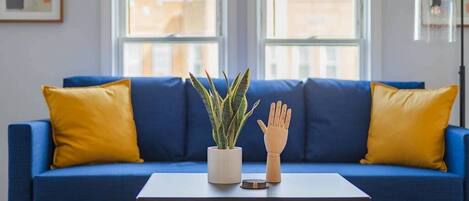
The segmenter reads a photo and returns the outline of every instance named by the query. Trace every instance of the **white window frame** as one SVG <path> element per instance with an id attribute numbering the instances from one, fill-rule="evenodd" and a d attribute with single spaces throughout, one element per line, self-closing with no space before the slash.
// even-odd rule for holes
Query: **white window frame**
<path id="1" fill-rule="evenodd" d="M 114 32 L 116 32 L 115 38 L 116 38 L 115 66 L 112 72 L 113 75 L 124 76 L 124 45 L 127 43 L 139 43 L 170 44 L 193 43 L 191 44 L 204 43 L 215 43 L 218 47 L 218 57 L 219 75 L 223 75 L 220 72 L 228 70 L 226 67 L 226 61 L 227 55 L 225 50 L 226 32 L 226 4 L 221 0 L 216 0 L 216 27 L 216 32 L 215 36 L 203 37 L 205 36 L 197 37 L 174 36 L 162 37 L 152 37 L 128 36 L 127 31 L 128 20 L 127 1 L 129 0 L 116 0 L 112 2 L 115 4 L 115 13 L 114 17 L 117 23 L 114 24 Z"/>
<path id="2" fill-rule="evenodd" d="M 221 38 L 218 38 L 220 71 L 225 70 L 229 77 L 234 77 L 235 74 L 244 70 L 250 66 L 253 79 L 264 79 L 265 45 L 266 41 L 261 40 L 262 36 L 261 23 L 263 13 L 261 8 L 263 0 L 219 0 L 218 15 L 221 15 L 218 21 Z M 381 46 L 382 0 L 360 0 L 360 5 L 359 9 L 361 33 L 360 44 L 360 79 L 365 79 L 380 80 L 382 75 Z M 121 13 L 123 0 L 101 0 L 101 7 L 101 74 L 105 75 L 122 76 L 123 68 L 121 65 L 122 61 L 122 42 L 119 38 L 123 29 L 118 25 L 122 25 L 121 19 L 126 19 L 122 12 Z M 306 42 L 324 42 L 334 46 L 336 41 L 315 40 Z M 293 42 L 298 45 L 305 41 L 294 41 L 279 41 L 284 43 Z M 176 42 L 185 42 L 183 41 L 173 41 Z"/>
<path id="3" fill-rule="evenodd" d="M 355 12 L 357 13 L 356 22 L 356 39 L 271 39 L 267 38 L 267 30 L 266 17 L 266 0 L 258 0 L 257 4 L 258 10 L 257 19 L 258 33 L 258 48 L 257 75 L 258 79 L 265 79 L 265 49 L 268 45 L 289 46 L 340 46 L 347 46 L 358 47 L 359 51 L 359 79 L 370 79 L 367 57 L 367 44 L 366 35 L 367 29 L 366 22 L 367 14 L 366 9 L 368 0 L 355 0 Z"/>

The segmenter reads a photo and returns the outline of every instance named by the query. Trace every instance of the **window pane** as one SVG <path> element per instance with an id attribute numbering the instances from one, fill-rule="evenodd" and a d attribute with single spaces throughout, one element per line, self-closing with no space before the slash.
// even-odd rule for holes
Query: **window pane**
<path id="1" fill-rule="evenodd" d="M 279 46 L 267 46 L 265 54 L 265 71 L 266 79 L 304 79 L 310 77 L 332 78 L 347 79 L 359 79 L 359 54 L 358 47 L 354 46 Z"/>
<path id="2" fill-rule="evenodd" d="M 205 70 L 209 72 L 214 77 L 218 77 L 218 46 L 216 43 L 170 44 L 135 43 L 134 43 L 128 43 L 124 45 L 124 76 L 171 76 L 188 77 L 189 72 L 193 73 L 197 76 L 205 76 Z"/>
<path id="3" fill-rule="evenodd" d="M 356 0 L 266 0 L 266 14 L 267 38 L 327 38 L 356 38 Z"/>
<path id="4" fill-rule="evenodd" d="M 131 36 L 151 36 L 156 37 L 179 36 L 216 36 L 217 19 L 216 8 L 216 0 L 128 0 L 128 34 Z"/>

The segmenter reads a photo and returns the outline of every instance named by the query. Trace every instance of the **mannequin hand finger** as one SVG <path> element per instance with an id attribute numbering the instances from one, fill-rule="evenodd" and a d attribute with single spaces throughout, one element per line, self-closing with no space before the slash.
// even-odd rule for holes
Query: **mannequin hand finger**
<path id="1" fill-rule="evenodd" d="M 290 125 L 291 117 L 292 110 L 291 108 L 287 110 L 287 112 L 285 122 L 284 128 L 288 130 Z"/>
<path id="2" fill-rule="evenodd" d="M 275 110 L 276 104 L 274 103 L 272 103 L 270 109 L 268 121 L 268 125 L 269 127 L 274 125 L 274 120 Z"/>
<path id="3" fill-rule="evenodd" d="M 274 120 L 274 125 L 277 126 L 280 124 L 280 118 L 281 112 L 282 102 L 280 101 L 278 101 L 276 105 Z"/>
<path id="4" fill-rule="evenodd" d="M 262 120 L 257 120 L 257 122 L 259 126 L 263 132 L 265 134 L 267 130 L 267 128 Z"/>
<path id="5" fill-rule="evenodd" d="M 285 103 L 282 107 L 280 118 L 279 125 L 280 127 L 284 127 L 286 122 L 285 120 L 287 111 L 287 106 Z"/>

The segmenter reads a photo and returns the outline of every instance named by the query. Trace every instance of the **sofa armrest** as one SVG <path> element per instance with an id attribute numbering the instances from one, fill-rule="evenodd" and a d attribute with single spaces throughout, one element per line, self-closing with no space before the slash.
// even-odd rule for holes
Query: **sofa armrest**
<path id="1" fill-rule="evenodd" d="M 469 163 L 468 159 L 469 155 L 469 129 L 453 126 L 449 126 L 446 130 L 446 146 L 445 161 L 448 167 L 448 172 L 454 173 L 465 177 L 467 174 L 467 168 L 469 167 Z"/>
<path id="2" fill-rule="evenodd" d="M 32 181 L 33 177 L 48 170 L 51 163 L 53 147 L 53 144 L 51 136 L 51 126 L 49 120 L 41 120 L 39 121 L 34 121 L 17 123 L 9 125 L 8 130 L 9 135 L 8 139 L 9 161 L 9 201 L 33 201 L 32 190 Z"/>

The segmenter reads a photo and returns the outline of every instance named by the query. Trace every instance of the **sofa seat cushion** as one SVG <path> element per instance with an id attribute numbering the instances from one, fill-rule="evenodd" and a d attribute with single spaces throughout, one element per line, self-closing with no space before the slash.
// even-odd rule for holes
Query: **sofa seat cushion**
<path id="1" fill-rule="evenodd" d="M 205 162 L 180 162 L 176 163 L 154 163 L 132 164 L 112 164 L 74 167 L 52 170 L 46 172 L 34 178 L 34 201 L 57 201 L 61 200 L 74 201 L 84 200 L 93 201 L 111 200 L 116 201 L 134 201 L 136 196 L 150 175 L 155 172 L 166 173 L 204 173 L 207 169 Z M 394 166 L 349 164 L 342 163 L 328 164 L 300 163 L 284 163 L 281 170 L 285 173 L 339 173 L 355 185 L 371 196 L 374 201 L 416 200 L 435 201 L 463 201 L 463 178 L 455 174 L 441 172 L 433 170 Z M 265 171 L 265 165 L 261 163 L 243 163 L 243 173 L 260 173 Z"/>
<path id="2" fill-rule="evenodd" d="M 135 123 L 137 128 L 137 138 L 142 158 L 146 161 L 178 161 L 183 159 L 184 153 L 184 149 L 186 118 L 186 101 L 184 87 L 184 81 L 180 78 L 170 78 L 135 77 L 129 78 L 131 81 L 131 92 Z M 79 87 L 99 85 L 121 79 L 123 77 L 81 76 L 64 79 L 63 87 Z"/>
<path id="3" fill-rule="evenodd" d="M 292 116 L 287 144 L 285 149 L 282 153 L 282 160 L 289 162 L 300 162 L 304 160 L 305 141 L 305 134 L 304 91 L 302 81 L 286 80 L 252 80 L 250 87 L 246 95 L 250 109 L 255 101 L 260 100 L 260 104 L 253 114 L 242 129 L 236 146 L 243 147 L 243 161 L 265 161 L 267 156 L 264 143 L 263 134 L 255 120 L 260 119 L 267 123 L 271 103 L 280 100 L 287 104 L 292 110 Z M 186 81 L 186 89 L 188 101 L 187 115 L 188 113 L 187 142 L 187 160 L 194 161 L 207 161 L 207 147 L 214 146 L 209 118 L 200 96 L 192 86 L 191 81 Z M 223 97 L 226 93 L 226 84 L 225 80 L 219 79 L 214 79 L 214 84 Z M 203 78 L 199 81 L 208 88 L 208 80 Z"/>
<path id="4" fill-rule="evenodd" d="M 38 176 L 33 179 L 34 191 L 34 200 L 37 201 L 128 201 L 134 201 L 138 193 L 153 172 L 160 172 L 171 173 L 176 172 L 183 173 L 190 172 L 199 173 L 206 172 L 206 167 L 205 163 L 181 162 L 170 163 L 156 162 L 155 163 L 127 164 L 109 164 L 99 165 L 81 166 L 52 170 L 44 173 Z"/>

